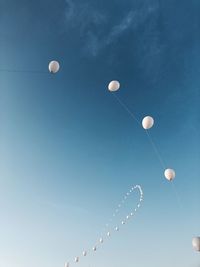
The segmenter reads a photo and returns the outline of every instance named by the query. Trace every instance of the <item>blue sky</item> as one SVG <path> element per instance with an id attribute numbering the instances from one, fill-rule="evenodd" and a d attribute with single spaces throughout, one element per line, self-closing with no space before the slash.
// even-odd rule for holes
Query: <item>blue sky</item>
<path id="1" fill-rule="evenodd" d="M 199 192 L 200 184 L 199 170 L 200 156 L 199 148 L 200 118 L 199 102 L 200 68 L 199 1 L 146 0 L 142 1 L 91 1 L 71 0 L 45 1 L 24 1 L 0 0 L 0 185 L 0 267 L 58 267 L 81 253 L 83 249 L 91 248 L 102 228 L 125 192 L 134 184 L 142 184 L 145 201 L 137 216 L 95 254 L 90 255 L 78 266 L 89 267 L 130 267 L 134 266 L 141 267 L 198 267 L 200 263 L 200 255 L 192 250 L 191 243 L 192 236 L 200 235 L 200 196 Z M 174 183 L 176 194 L 171 185 L 163 178 L 163 170 L 143 131 L 107 90 L 108 82 L 117 78 L 122 85 L 117 95 L 129 108 L 140 122 L 145 115 L 152 115 L 156 122 L 150 133 L 157 146 L 166 165 L 175 169 L 177 174 Z M 61 67 L 60 72 L 55 75 L 48 74 L 48 62 L 54 59 L 59 60 Z M 125 207 L 125 212 L 135 204 L 136 196 Z"/>

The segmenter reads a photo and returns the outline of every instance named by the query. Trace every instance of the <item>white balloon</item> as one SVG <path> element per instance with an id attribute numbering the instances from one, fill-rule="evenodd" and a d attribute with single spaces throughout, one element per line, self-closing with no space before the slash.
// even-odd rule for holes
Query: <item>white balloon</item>
<path id="1" fill-rule="evenodd" d="M 193 248 L 197 251 L 200 251 L 200 237 L 194 237 L 192 240 L 192 244 Z"/>
<path id="2" fill-rule="evenodd" d="M 87 255 L 87 251 L 83 251 L 83 256 L 86 256 Z"/>
<path id="3" fill-rule="evenodd" d="M 57 61 L 51 61 L 49 64 L 49 69 L 50 73 L 54 73 L 54 74 L 58 72 L 60 68 L 59 62 Z"/>
<path id="4" fill-rule="evenodd" d="M 65 267 L 69 267 L 69 263 L 65 263 Z"/>
<path id="5" fill-rule="evenodd" d="M 93 251 L 96 251 L 97 249 L 97 247 L 95 245 L 93 248 Z"/>
<path id="6" fill-rule="evenodd" d="M 99 242 L 102 243 L 103 243 L 103 238 L 100 238 Z"/>
<path id="7" fill-rule="evenodd" d="M 119 231 L 119 227 L 116 227 L 115 230 L 118 231 Z"/>
<path id="8" fill-rule="evenodd" d="M 126 224 L 124 223 L 126 222 L 122 221 L 122 225 Z"/>
<path id="9" fill-rule="evenodd" d="M 107 236 L 110 237 L 110 232 L 107 232 Z"/>
<path id="10" fill-rule="evenodd" d="M 174 170 L 172 169 L 166 169 L 164 173 L 165 178 L 170 181 L 171 181 L 175 178 L 175 174 L 176 175 Z"/>
<path id="11" fill-rule="evenodd" d="M 154 119 L 150 116 L 145 116 L 147 117 L 144 117 L 142 121 L 142 125 L 144 129 L 149 129 L 153 127 L 154 123 Z"/>
<path id="12" fill-rule="evenodd" d="M 119 90 L 120 87 L 120 83 L 118 81 L 114 80 L 110 82 L 108 86 L 108 90 L 112 92 L 116 92 L 115 91 Z"/>
<path id="13" fill-rule="evenodd" d="M 75 257 L 75 262 L 79 262 L 79 257 Z"/>

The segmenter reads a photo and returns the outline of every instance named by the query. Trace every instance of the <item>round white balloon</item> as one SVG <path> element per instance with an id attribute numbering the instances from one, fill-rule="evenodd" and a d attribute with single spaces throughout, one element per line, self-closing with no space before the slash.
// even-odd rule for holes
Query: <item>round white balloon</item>
<path id="1" fill-rule="evenodd" d="M 166 179 L 170 181 L 171 181 L 175 178 L 175 174 L 176 175 L 174 170 L 172 169 L 166 169 L 164 173 Z"/>
<path id="2" fill-rule="evenodd" d="M 75 257 L 75 262 L 79 262 L 79 257 Z"/>
<path id="3" fill-rule="evenodd" d="M 200 251 L 200 237 L 194 237 L 192 240 L 192 244 L 193 248 L 197 251 Z"/>
<path id="4" fill-rule="evenodd" d="M 83 256 L 86 256 L 87 254 L 87 252 L 85 251 L 83 251 Z"/>
<path id="5" fill-rule="evenodd" d="M 119 90 L 120 87 L 120 83 L 118 81 L 114 80 L 110 82 L 108 86 L 108 90 L 112 92 L 116 92 L 115 91 Z"/>
<path id="6" fill-rule="evenodd" d="M 100 238 L 99 242 L 102 243 L 103 243 L 103 238 Z"/>
<path id="7" fill-rule="evenodd" d="M 50 73 L 57 73 L 59 71 L 60 67 L 59 62 L 57 61 L 51 61 L 49 64 L 49 69 Z"/>
<path id="8" fill-rule="evenodd" d="M 143 118 L 142 123 L 143 128 L 147 130 L 148 129 L 152 128 L 154 124 L 154 120 L 151 116 L 147 116 Z"/>

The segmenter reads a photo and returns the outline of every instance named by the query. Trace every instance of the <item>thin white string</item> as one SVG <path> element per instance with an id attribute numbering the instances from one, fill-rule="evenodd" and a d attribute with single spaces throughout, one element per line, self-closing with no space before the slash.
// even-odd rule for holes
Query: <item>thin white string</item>
<path id="1" fill-rule="evenodd" d="M 166 166 L 161 156 L 161 155 L 158 150 L 156 145 L 155 144 L 155 143 L 152 138 L 149 132 L 147 132 L 149 131 L 145 129 L 145 132 L 148 138 L 155 153 L 156 154 L 159 161 L 161 165 L 165 170 L 166 168 Z"/>
<path id="2" fill-rule="evenodd" d="M 145 130 L 145 132 L 152 147 L 154 152 L 156 155 L 162 167 L 165 169 L 165 166 L 164 161 L 161 156 L 161 155 L 158 150 L 158 149 L 153 140 L 149 132 L 147 131 L 149 130 Z M 141 124 L 137 118 L 130 110 L 126 104 L 114 93 L 112 91 L 112 94 L 118 102 L 129 114 L 138 124 L 141 128 Z"/>
<path id="3" fill-rule="evenodd" d="M 4 69 L 0 69 L 0 72 L 4 72 L 17 73 L 26 73 L 41 74 L 49 74 L 49 72 L 48 71 L 44 71 L 30 70 L 18 70 Z"/>
<path id="4" fill-rule="evenodd" d="M 171 181 L 172 187 L 172 188 L 176 197 L 178 205 L 179 205 L 180 210 L 183 210 L 183 206 L 179 195 L 177 189 L 173 180 Z"/>
<path id="5" fill-rule="evenodd" d="M 129 114 L 140 126 L 140 123 L 138 119 L 136 117 L 130 110 L 124 102 L 113 92 L 111 92 L 112 94 L 118 102 Z"/>

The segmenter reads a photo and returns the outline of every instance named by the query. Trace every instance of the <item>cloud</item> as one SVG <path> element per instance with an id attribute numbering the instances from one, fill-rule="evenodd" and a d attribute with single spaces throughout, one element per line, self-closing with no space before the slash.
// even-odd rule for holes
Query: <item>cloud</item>
<path id="1" fill-rule="evenodd" d="M 83 43 L 83 50 L 88 53 L 92 56 L 96 56 L 102 51 L 109 46 L 118 41 L 127 33 L 134 33 L 140 25 L 146 23 L 147 20 L 154 15 L 158 8 L 157 1 L 154 0 L 144 1 L 142 5 L 136 1 L 136 4 L 131 6 L 129 10 L 124 14 L 120 15 L 116 18 L 113 11 L 111 15 L 107 10 L 101 10 L 97 9 L 90 4 L 78 1 L 65 0 L 66 6 L 65 11 L 65 15 L 66 25 L 67 29 L 75 29 L 80 36 Z"/>
<path id="2" fill-rule="evenodd" d="M 121 22 L 117 25 L 114 25 L 111 29 L 110 33 L 108 35 L 105 40 L 105 45 L 111 44 L 112 43 L 120 37 L 125 32 L 130 28 L 131 28 L 134 21 L 135 16 L 135 12 L 131 11 L 120 21 Z"/>

